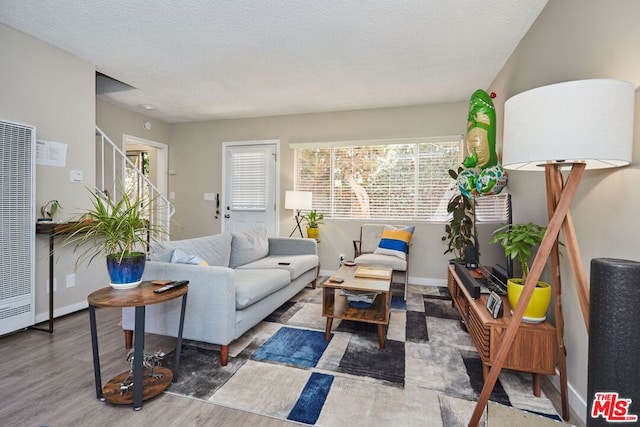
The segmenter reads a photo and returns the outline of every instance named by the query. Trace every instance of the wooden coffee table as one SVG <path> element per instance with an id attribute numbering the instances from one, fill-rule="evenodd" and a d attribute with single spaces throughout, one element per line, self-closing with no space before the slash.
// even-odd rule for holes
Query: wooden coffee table
<path id="1" fill-rule="evenodd" d="M 378 341 L 381 349 L 385 349 L 385 335 L 384 326 L 389 324 L 391 291 L 391 268 L 372 266 L 369 267 L 389 274 L 387 279 L 355 277 L 354 275 L 360 266 L 342 266 L 337 272 L 323 283 L 323 316 L 327 318 L 325 334 L 325 340 L 329 341 L 333 320 L 335 318 L 377 324 Z M 349 305 L 346 297 L 340 294 L 342 289 L 352 291 L 379 292 L 370 308 L 356 308 Z M 330 278 L 341 278 L 345 281 L 341 283 L 332 282 Z"/>

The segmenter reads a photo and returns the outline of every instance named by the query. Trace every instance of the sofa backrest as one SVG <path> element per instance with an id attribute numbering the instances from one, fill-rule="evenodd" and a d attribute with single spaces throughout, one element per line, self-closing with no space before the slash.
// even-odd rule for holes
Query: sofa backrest
<path id="1" fill-rule="evenodd" d="M 361 226 L 360 245 L 360 249 L 361 253 L 373 253 L 378 246 L 381 239 L 382 233 L 384 229 L 384 225 L 380 224 L 365 224 Z"/>
<path id="2" fill-rule="evenodd" d="M 269 245 L 266 228 L 255 228 L 249 230 L 241 231 L 232 233 L 231 252 L 229 267 L 233 268 L 253 262 L 263 258 L 267 256 L 269 252 Z"/>
<path id="3" fill-rule="evenodd" d="M 231 233 L 224 232 L 220 234 L 188 239 L 162 242 L 153 244 L 150 251 L 150 261 L 171 262 L 172 254 L 175 249 L 179 249 L 187 254 L 201 258 L 211 266 L 229 267 L 231 256 L 231 247 L 232 237 Z"/>
<path id="4" fill-rule="evenodd" d="M 360 253 L 364 254 L 369 253 L 374 253 L 379 246 L 382 236 L 383 230 L 395 230 L 404 229 L 408 226 L 402 225 L 394 225 L 396 226 L 381 224 L 364 224 L 361 226 L 360 245 Z"/>

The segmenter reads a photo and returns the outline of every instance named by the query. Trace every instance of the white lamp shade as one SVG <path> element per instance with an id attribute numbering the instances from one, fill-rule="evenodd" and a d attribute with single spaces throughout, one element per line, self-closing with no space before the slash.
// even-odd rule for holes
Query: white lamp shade
<path id="1" fill-rule="evenodd" d="M 514 96 L 506 101 L 504 111 L 503 168 L 519 170 L 538 170 L 546 163 L 586 163 L 586 169 L 608 168 L 628 165 L 632 158 L 634 107 L 634 86 L 628 82 L 610 79 L 591 79 L 554 84 L 533 89 Z"/>
<path id="2" fill-rule="evenodd" d="M 312 193 L 304 191 L 285 191 L 285 209 L 300 210 L 308 210 L 312 209 Z"/>

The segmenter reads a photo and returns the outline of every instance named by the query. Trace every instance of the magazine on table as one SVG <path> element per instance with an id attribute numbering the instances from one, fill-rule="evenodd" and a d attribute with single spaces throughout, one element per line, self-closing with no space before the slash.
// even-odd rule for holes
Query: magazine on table
<path id="1" fill-rule="evenodd" d="M 342 296 L 346 296 L 348 301 L 353 302 L 358 302 L 373 303 L 376 297 L 379 293 L 375 292 L 365 291 L 358 291 L 348 290 L 342 289 L 340 293 Z"/>

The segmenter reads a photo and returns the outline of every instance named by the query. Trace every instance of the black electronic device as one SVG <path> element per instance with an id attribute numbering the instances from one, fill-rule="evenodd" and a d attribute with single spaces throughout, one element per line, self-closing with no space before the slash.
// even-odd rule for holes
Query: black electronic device
<path id="1" fill-rule="evenodd" d="M 179 288 L 184 286 L 188 284 L 190 282 L 187 280 L 181 280 L 176 282 L 175 282 L 154 290 L 154 293 L 163 293 L 173 289 Z"/>
<path id="2" fill-rule="evenodd" d="M 278 262 L 278 265 L 290 265 L 290 262 Z"/>
<path id="3" fill-rule="evenodd" d="M 501 297 L 495 292 L 491 292 L 487 300 L 486 307 L 488 311 L 489 311 L 493 318 L 501 318 L 503 315 L 503 302 Z"/>
<path id="4" fill-rule="evenodd" d="M 492 291 L 499 295 L 506 295 L 506 284 L 502 283 L 485 268 L 481 267 L 473 269 L 467 269 L 464 264 L 456 263 L 455 268 L 456 273 L 464 286 L 467 290 L 472 299 L 476 299 L 480 297 L 481 294 L 490 294 Z"/>
<path id="5" fill-rule="evenodd" d="M 497 264 L 492 267 L 491 272 L 492 276 L 496 278 L 497 280 L 503 284 L 506 284 L 509 277 L 508 269 L 498 264 Z"/>
<path id="6" fill-rule="evenodd" d="M 475 246 L 469 247 L 465 249 L 464 261 L 466 268 L 470 269 L 474 269 L 478 267 L 479 259 L 479 255 L 477 245 Z"/>

